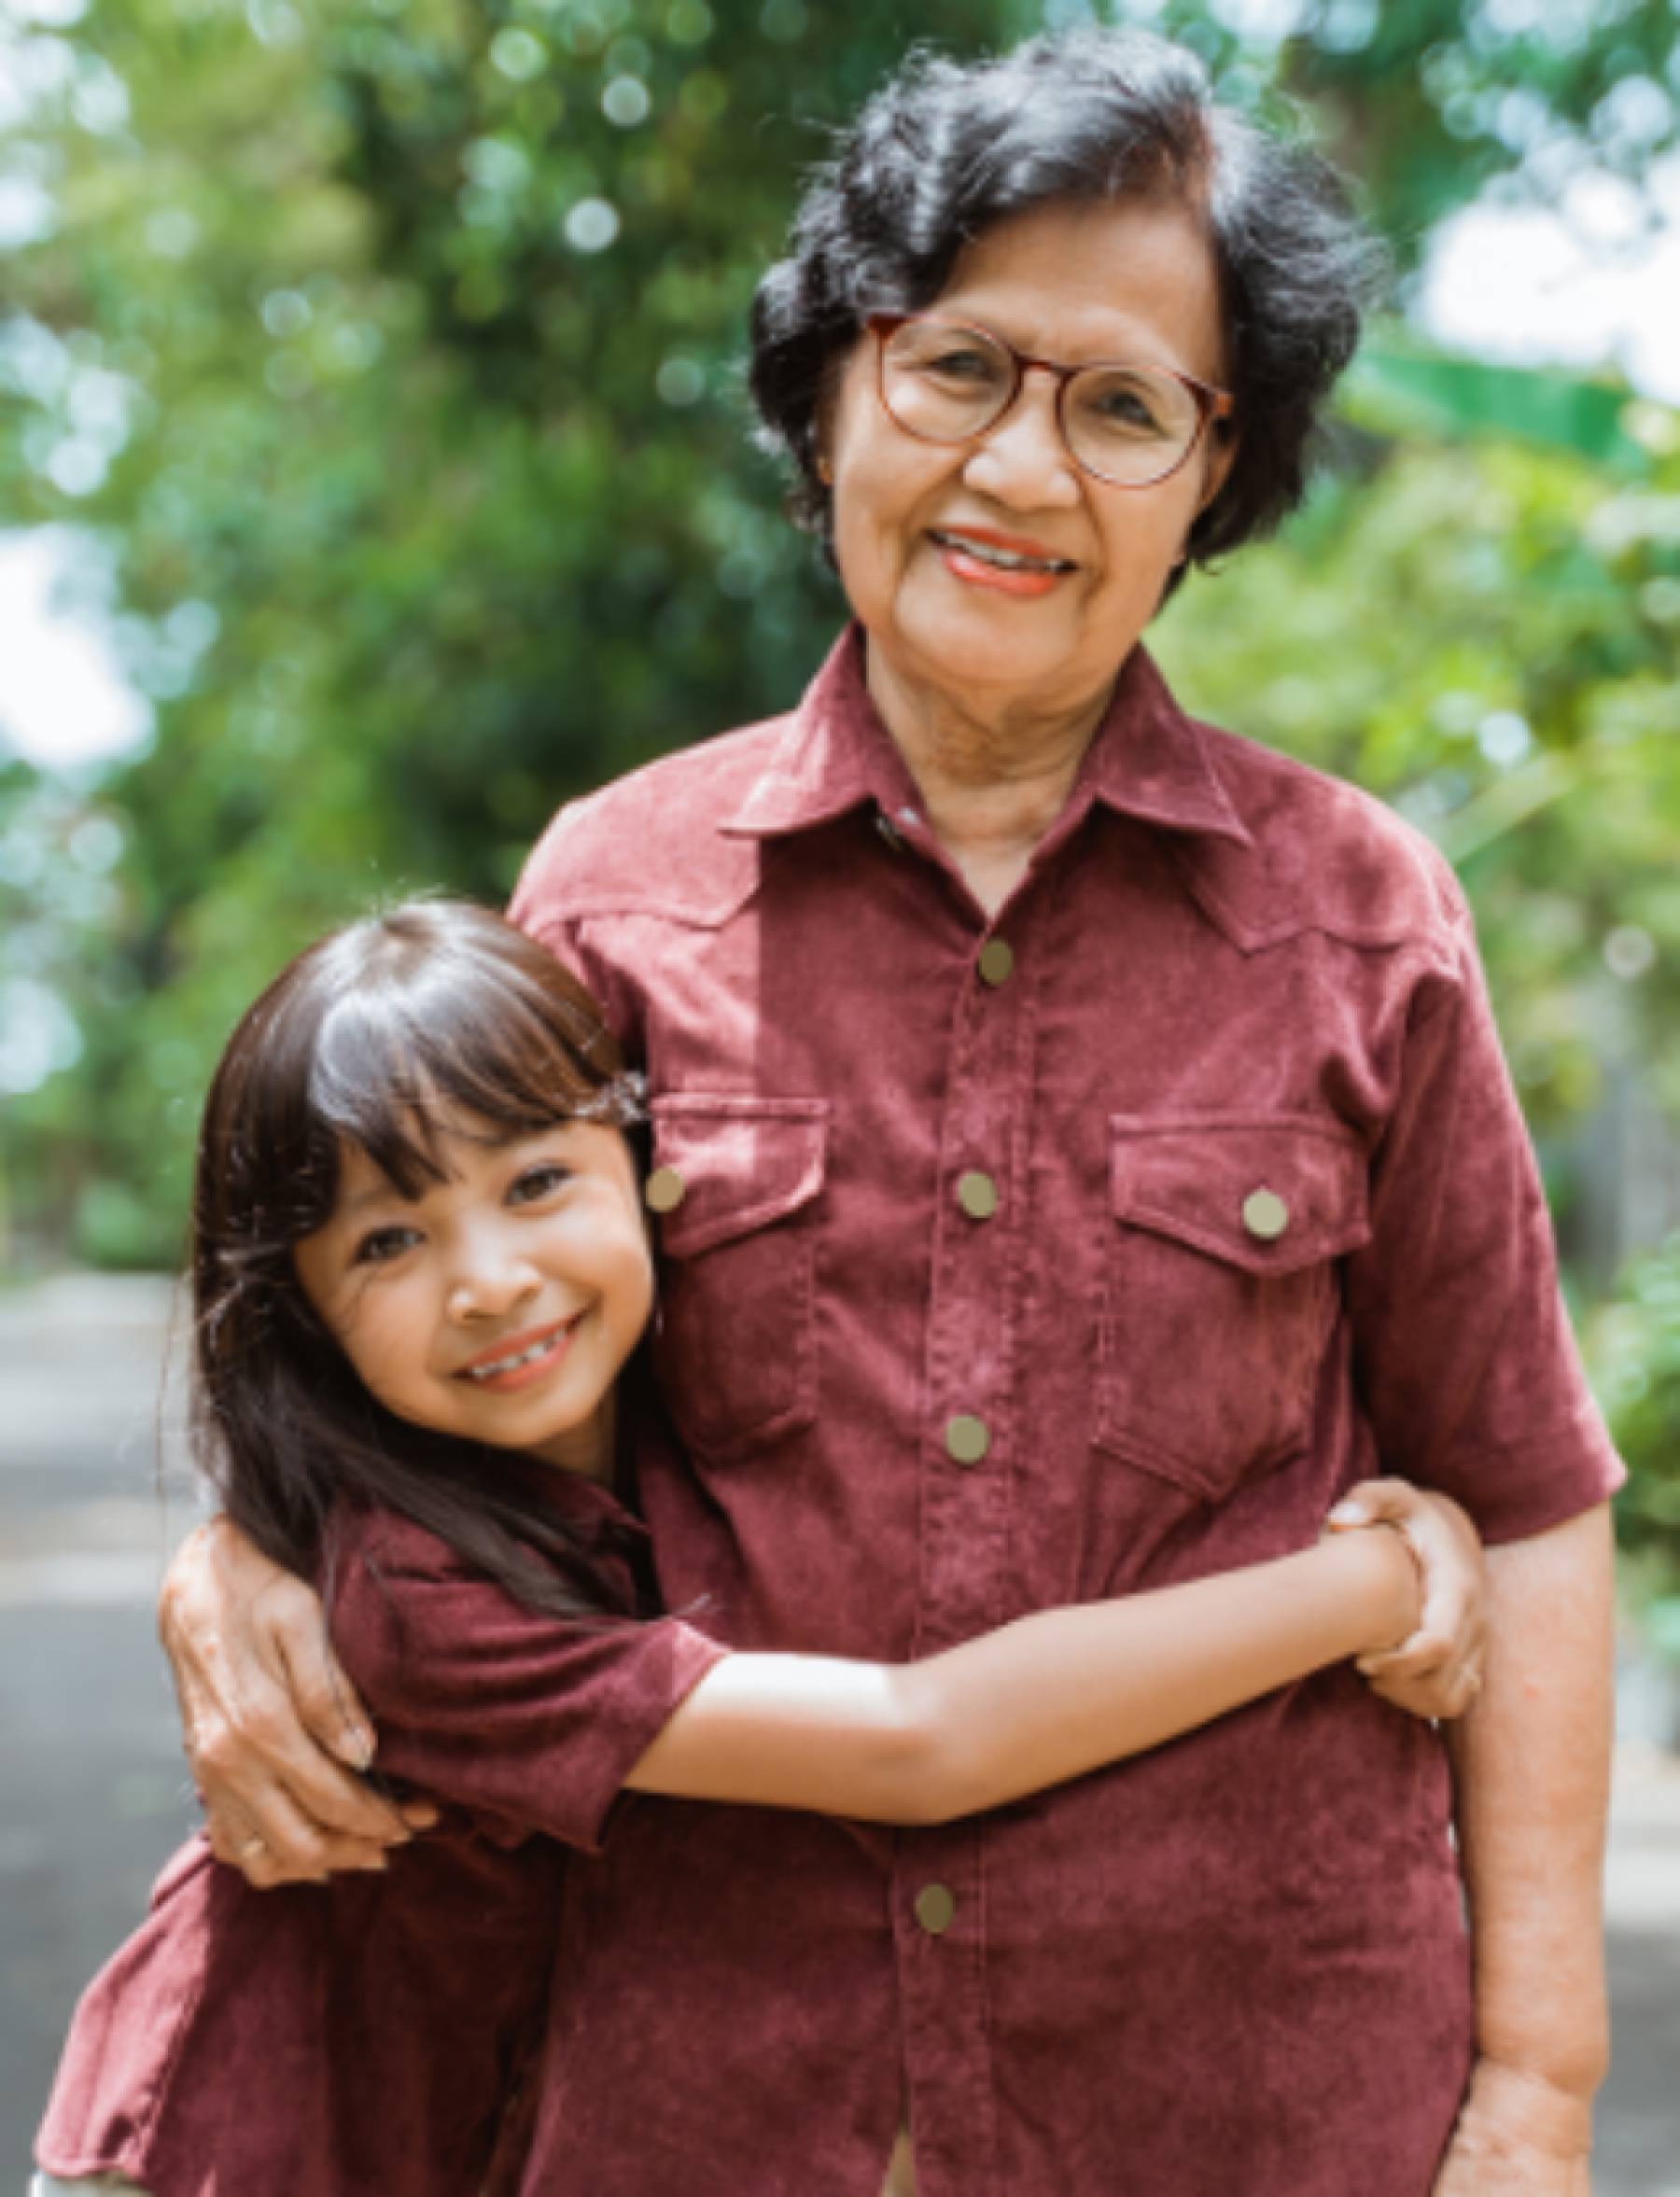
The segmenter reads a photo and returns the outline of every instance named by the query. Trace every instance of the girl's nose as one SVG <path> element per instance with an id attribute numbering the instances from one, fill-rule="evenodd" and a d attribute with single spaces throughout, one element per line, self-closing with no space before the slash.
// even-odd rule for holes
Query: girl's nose
<path id="1" fill-rule="evenodd" d="M 492 1245 L 478 1245 L 460 1259 L 449 1286 L 448 1315 L 460 1324 L 504 1317 L 526 1298 L 535 1297 L 540 1287 L 540 1277 L 522 1256 L 500 1252 Z"/>

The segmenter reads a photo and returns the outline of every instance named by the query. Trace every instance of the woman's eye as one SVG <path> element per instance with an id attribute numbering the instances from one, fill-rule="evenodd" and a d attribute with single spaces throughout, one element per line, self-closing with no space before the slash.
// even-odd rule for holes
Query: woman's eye
<path id="1" fill-rule="evenodd" d="M 1160 404 L 1152 392 L 1134 384 L 1116 382 L 1088 390 L 1083 407 L 1101 427 L 1157 436 L 1169 430 Z"/>
<path id="2" fill-rule="evenodd" d="M 419 1232 L 411 1228 L 388 1227 L 372 1231 L 361 1239 L 356 1250 L 354 1263 L 359 1265 L 380 1265 L 389 1263 L 420 1241 Z"/>
<path id="3" fill-rule="evenodd" d="M 1132 426 L 1143 428 L 1154 428 L 1157 424 L 1149 407 L 1135 392 L 1118 392 L 1105 396 L 1099 408 L 1104 417 L 1114 424 Z"/>
<path id="4" fill-rule="evenodd" d="M 922 371 L 948 380 L 972 385 L 987 385 L 1000 378 L 999 363 L 984 352 L 972 348 L 953 348 L 921 361 Z"/>
<path id="5" fill-rule="evenodd" d="M 509 1202 L 514 1204 L 536 1202 L 554 1193 L 570 1180 L 570 1170 L 556 1164 L 540 1164 L 523 1170 L 509 1191 Z"/>

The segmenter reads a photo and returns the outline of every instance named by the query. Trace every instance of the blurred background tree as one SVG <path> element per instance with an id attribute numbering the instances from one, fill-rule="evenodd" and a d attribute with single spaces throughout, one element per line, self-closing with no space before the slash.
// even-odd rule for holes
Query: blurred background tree
<path id="1" fill-rule="evenodd" d="M 835 585 L 778 516 L 779 483 L 749 445 L 738 374 L 752 286 L 780 245 L 802 171 L 915 39 L 967 55 L 1091 17 L 1082 0 L 0 0 L 0 514 L 13 529 L 67 525 L 113 595 L 106 625 L 155 721 L 146 750 L 101 770 L 0 770 L 0 1220 L 14 1265 L 66 1257 L 135 1266 L 174 1260 L 197 1100 L 231 1019 L 289 949 L 378 896 L 429 886 L 498 898 L 560 801 L 671 746 L 789 706 L 842 615 Z M 1636 209 L 1675 137 L 1680 16 L 1651 0 L 1131 0 L 1113 10 L 1195 46 L 1230 97 L 1276 113 L 1291 99 L 1358 181 L 1396 257 L 1396 315 L 1351 383 L 1337 457 L 1314 503 L 1281 542 L 1183 590 L 1155 640 L 1192 707 L 1369 786 L 1441 840 L 1475 900 L 1515 1070 L 1544 1151 L 1581 1314 L 1636 1475 L 1626 1520 L 1657 1585 L 1680 1574 L 1680 1249 L 1594 1222 L 1588 1125 L 1626 1094 L 1680 1115 L 1680 424 L 1625 387 L 1440 357 L 1406 327 L 1428 241 L 1466 204 L 1563 204 L 1585 179 L 1615 180 Z M 1648 1253 L 1618 1292 L 1613 1267 L 1631 1242 Z"/>

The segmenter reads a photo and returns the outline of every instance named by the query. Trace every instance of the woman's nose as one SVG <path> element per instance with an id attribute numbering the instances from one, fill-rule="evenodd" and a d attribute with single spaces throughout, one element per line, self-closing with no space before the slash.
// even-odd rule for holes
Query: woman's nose
<path id="1" fill-rule="evenodd" d="M 1059 422 L 1057 378 L 1043 369 L 1029 367 L 1015 402 L 971 455 L 964 468 L 964 480 L 978 492 L 1022 510 L 1066 508 L 1078 504 L 1082 494 L 1077 466 L 1066 445 Z"/>

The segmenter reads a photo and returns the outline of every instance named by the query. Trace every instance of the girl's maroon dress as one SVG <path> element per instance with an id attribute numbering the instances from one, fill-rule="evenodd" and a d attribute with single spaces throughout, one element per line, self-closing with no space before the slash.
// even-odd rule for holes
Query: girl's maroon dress
<path id="1" fill-rule="evenodd" d="M 679 1703 L 724 1651 L 679 1621 L 559 1620 L 532 1615 L 415 1524 L 377 1511 L 342 1521 L 329 1606 L 333 1644 L 378 1727 L 380 1771 L 443 1802 L 439 1826 L 392 1855 L 388 1870 L 259 1893 L 214 1857 L 202 1833 L 176 1853 L 157 1882 L 147 1920 L 87 1990 L 73 2025 L 36 2151 L 38 2164 L 63 2179 L 119 2171 L 156 2197 L 473 2197 L 484 2186 L 547 2008 L 567 1846 L 598 1850 L 624 1777 Z M 620 1543 L 641 1531 L 603 1490 L 544 1471 L 539 1479 L 553 1504 Z"/>

